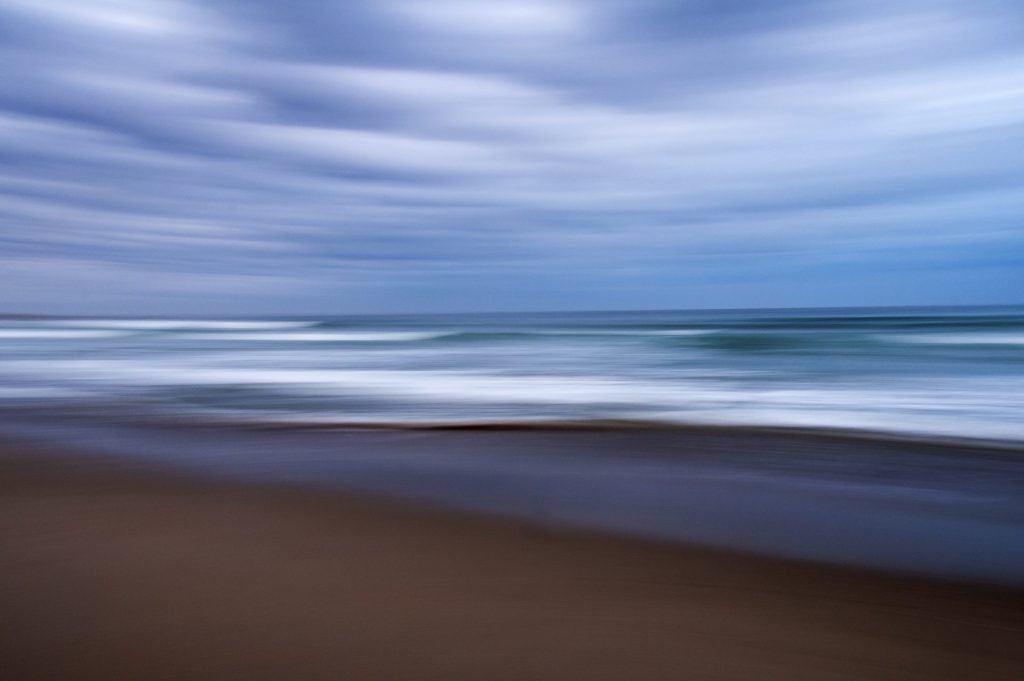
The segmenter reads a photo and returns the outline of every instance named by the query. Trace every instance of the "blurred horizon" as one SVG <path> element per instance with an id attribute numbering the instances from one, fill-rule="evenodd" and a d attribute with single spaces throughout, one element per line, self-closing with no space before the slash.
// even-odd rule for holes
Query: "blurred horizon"
<path id="1" fill-rule="evenodd" d="M 473 309 L 423 312 L 411 310 L 399 310 L 384 312 L 313 311 L 302 313 L 290 313 L 275 311 L 256 313 L 235 312 L 194 314 L 184 311 L 160 313 L 103 313 L 86 311 L 70 313 L 47 313 L 0 309 L 0 320 L 37 319 L 95 319 L 214 320 L 290 320 L 315 319 L 433 317 L 483 316 L 510 317 L 518 315 L 529 316 L 614 314 L 637 315 L 667 313 L 709 313 L 764 313 L 832 311 L 856 315 L 857 311 L 886 313 L 937 311 L 962 312 L 972 310 L 1010 310 L 1024 307 L 1024 301 L 1014 303 L 980 304 L 868 305 L 760 307 L 624 308 L 509 309 L 505 310 Z"/>

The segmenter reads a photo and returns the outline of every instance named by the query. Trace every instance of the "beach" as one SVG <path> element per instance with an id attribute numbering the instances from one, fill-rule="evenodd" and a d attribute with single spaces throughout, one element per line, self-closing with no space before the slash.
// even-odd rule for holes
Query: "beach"
<path id="1" fill-rule="evenodd" d="M 560 528 L 529 521 L 463 513 L 343 492 L 268 482 L 216 479 L 144 463 L 10 441 L 0 449 L 0 663 L 5 679 L 681 679 L 1019 679 L 1024 673 L 1024 595 L 1019 589 L 905 576 Z"/>

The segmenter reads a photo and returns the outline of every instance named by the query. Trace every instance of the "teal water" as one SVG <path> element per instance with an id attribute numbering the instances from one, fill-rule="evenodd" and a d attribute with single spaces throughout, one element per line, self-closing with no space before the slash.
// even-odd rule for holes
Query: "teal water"
<path id="1" fill-rule="evenodd" d="M 421 423 L 486 423 L 614 420 L 863 430 L 872 432 L 1024 442 L 1024 308 L 882 308 L 751 311 L 685 311 L 295 318 L 289 319 L 0 318 L 0 405 L 73 408 L 157 417 L 199 417 L 218 421 L 403 425 Z"/>

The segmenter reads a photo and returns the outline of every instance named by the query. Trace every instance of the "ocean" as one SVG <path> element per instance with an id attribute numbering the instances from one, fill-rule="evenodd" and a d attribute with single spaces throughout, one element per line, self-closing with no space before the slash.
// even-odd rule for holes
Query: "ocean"
<path id="1" fill-rule="evenodd" d="M 215 477 L 367 493 L 522 519 L 528 525 L 587 529 L 958 579 L 1024 585 L 1024 308 L 915 309 L 612 312 L 223 319 L 115 318 L 6 318 L 0 321 L 0 434 Z"/>
<path id="2" fill-rule="evenodd" d="M 1024 307 L 981 307 L 476 314 L 223 319 L 149 318 L 0 318 L 0 406 L 47 408 L 150 419 L 186 418 L 208 422 L 354 427 L 404 427 L 422 425 L 545 425 L 597 423 L 746 426 L 854 431 L 932 438 L 961 438 L 1024 443 Z"/>

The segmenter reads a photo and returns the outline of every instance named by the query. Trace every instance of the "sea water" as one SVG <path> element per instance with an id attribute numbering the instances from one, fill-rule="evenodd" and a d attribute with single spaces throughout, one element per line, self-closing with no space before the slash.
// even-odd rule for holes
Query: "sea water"
<path id="1" fill-rule="evenodd" d="M 396 426 L 423 424 L 499 424 L 609 421 L 678 424 L 715 424 L 855 430 L 905 435 L 1024 442 L 1024 307 L 534 313 L 219 319 L 6 317 L 0 320 L 0 406 L 60 407 L 150 418 L 181 417 L 220 422 Z"/>

